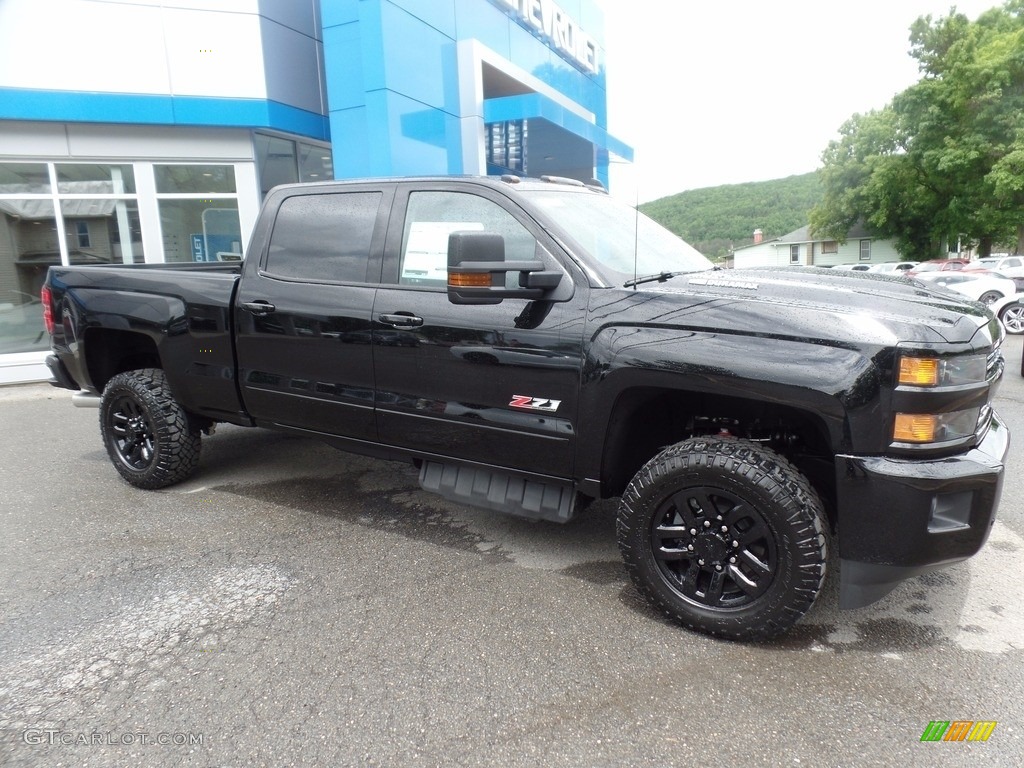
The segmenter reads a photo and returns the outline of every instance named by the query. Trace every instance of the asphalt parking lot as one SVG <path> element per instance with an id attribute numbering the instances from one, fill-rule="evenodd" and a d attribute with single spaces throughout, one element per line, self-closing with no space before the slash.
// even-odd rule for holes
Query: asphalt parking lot
<path id="1" fill-rule="evenodd" d="M 753 765 L 1019 765 L 1024 749 L 1024 604 L 1019 595 L 1024 562 L 1024 380 L 1020 377 L 1021 336 L 1007 339 L 1008 370 L 996 406 L 1015 434 L 998 522 L 984 551 L 971 561 L 907 583 L 880 603 L 858 611 L 838 612 L 835 578 L 797 629 L 774 643 L 737 644 L 692 634 L 659 618 L 628 584 L 614 541 L 614 502 L 600 503 L 566 527 L 461 508 L 420 491 L 412 467 L 350 456 L 315 442 L 268 432 L 223 427 L 204 443 L 200 469 L 189 482 L 158 492 L 138 491 L 119 480 L 99 441 L 96 410 L 73 409 L 66 393 L 41 385 L 0 389 L 0 512 L 0 764 L 17 766 L 224 765 L 532 766 Z M 921 742 L 922 732 L 933 721 L 996 721 L 986 742 Z"/>

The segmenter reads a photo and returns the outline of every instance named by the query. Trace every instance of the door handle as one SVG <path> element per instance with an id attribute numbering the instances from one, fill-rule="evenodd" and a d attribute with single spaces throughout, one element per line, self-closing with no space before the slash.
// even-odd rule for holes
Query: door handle
<path id="1" fill-rule="evenodd" d="M 256 300 L 249 302 L 243 302 L 241 306 L 256 316 L 262 316 L 270 314 L 276 311 L 275 305 L 265 300 Z"/>
<path id="2" fill-rule="evenodd" d="M 378 321 L 396 328 L 413 328 L 423 326 L 423 319 L 410 313 L 404 313 L 401 312 L 392 314 L 382 314 L 378 315 Z"/>

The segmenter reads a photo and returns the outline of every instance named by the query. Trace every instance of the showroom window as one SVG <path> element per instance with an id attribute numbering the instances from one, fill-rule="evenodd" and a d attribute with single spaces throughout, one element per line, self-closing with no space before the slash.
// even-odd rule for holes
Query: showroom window
<path id="1" fill-rule="evenodd" d="M 498 170 L 510 171 L 517 173 L 524 173 L 525 169 L 527 134 L 527 123 L 524 119 L 486 124 L 486 149 L 488 166 Z"/>
<path id="2" fill-rule="evenodd" d="M 242 239 L 239 218 L 235 168 L 231 165 L 207 164 L 167 164 L 153 166 L 156 187 L 165 262 L 178 262 L 239 261 L 242 257 Z"/>
<path id="3" fill-rule="evenodd" d="M 288 183 L 333 180 L 333 166 L 330 147 L 323 145 L 316 145 L 258 133 L 253 138 L 260 183 L 261 196 L 265 196 L 274 186 Z"/>
<path id="4" fill-rule="evenodd" d="M 133 172 L 131 165 L 109 165 L 33 162 L 0 163 L 0 354 L 44 350 L 50 345 L 43 331 L 39 294 L 48 267 L 63 264 L 135 263 L 143 259 Z"/>
<path id="5" fill-rule="evenodd" d="M 140 263 L 144 261 L 134 170 L 129 164 L 115 164 L 111 165 L 62 163 L 55 165 L 58 194 L 69 263 Z"/>

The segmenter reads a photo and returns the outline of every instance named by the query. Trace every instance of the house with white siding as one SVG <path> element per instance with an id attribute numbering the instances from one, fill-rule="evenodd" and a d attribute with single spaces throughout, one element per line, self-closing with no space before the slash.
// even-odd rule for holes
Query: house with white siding
<path id="1" fill-rule="evenodd" d="M 759 231 L 755 233 L 755 243 L 735 249 L 731 253 L 734 268 L 773 266 L 821 266 L 828 267 L 844 264 L 871 264 L 901 260 L 892 240 L 874 238 L 860 225 L 856 225 L 847 235 L 845 242 L 841 243 L 835 240 L 816 238 L 811 235 L 809 226 L 802 227 L 781 237 L 765 241 L 758 238 Z"/>

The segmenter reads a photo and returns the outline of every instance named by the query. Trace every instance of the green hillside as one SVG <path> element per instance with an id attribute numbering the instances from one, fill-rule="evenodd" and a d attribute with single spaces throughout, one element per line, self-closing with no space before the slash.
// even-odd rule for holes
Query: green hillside
<path id="1" fill-rule="evenodd" d="M 640 210 L 677 234 L 712 260 L 726 255 L 730 248 L 752 243 L 754 229 L 761 229 L 766 240 L 783 235 L 807 224 L 809 210 L 821 200 L 823 193 L 817 174 L 809 173 L 776 180 L 729 185 L 687 191 L 640 205 Z"/>

